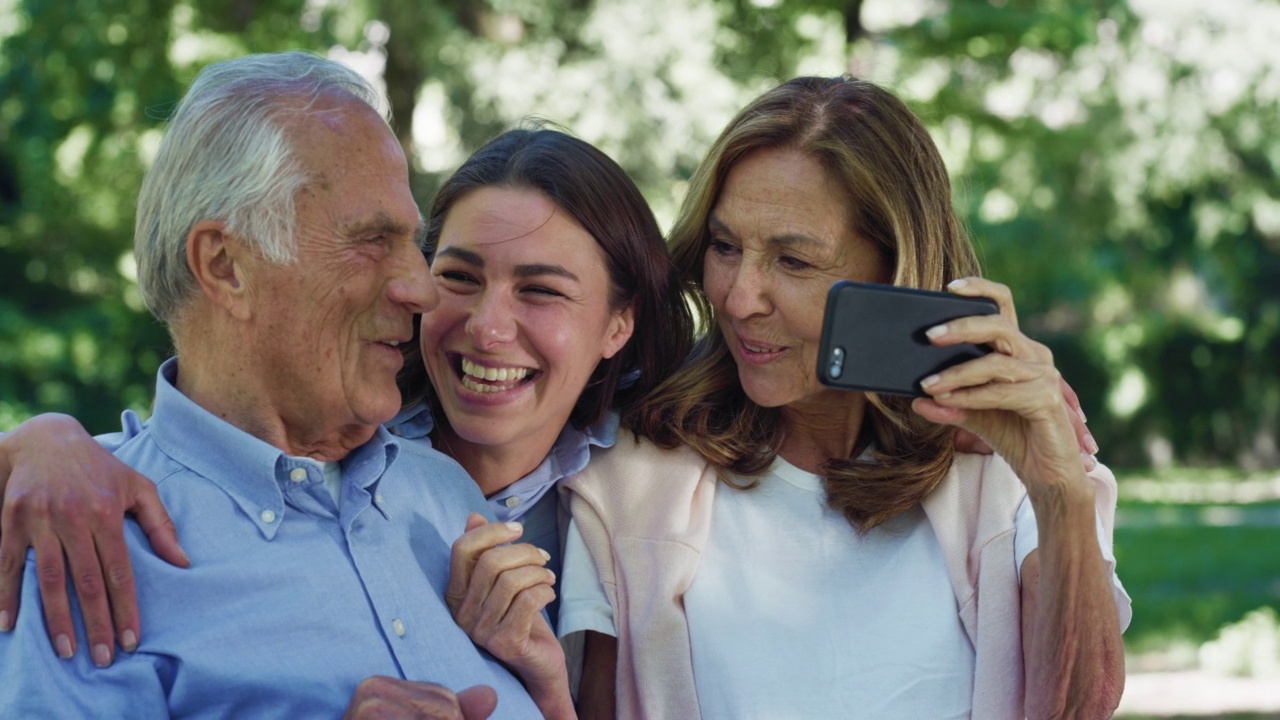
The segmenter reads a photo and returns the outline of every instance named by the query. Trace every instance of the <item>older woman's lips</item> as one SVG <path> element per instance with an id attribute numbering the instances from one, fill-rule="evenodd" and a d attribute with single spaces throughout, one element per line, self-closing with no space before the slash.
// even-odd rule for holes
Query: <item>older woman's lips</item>
<path id="1" fill-rule="evenodd" d="M 754 340 L 739 338 L 738 344 L 739 350 L 739 356 L 743 361 L 753 364 L 767 364 L 782 355 L 786 348 Z"/>

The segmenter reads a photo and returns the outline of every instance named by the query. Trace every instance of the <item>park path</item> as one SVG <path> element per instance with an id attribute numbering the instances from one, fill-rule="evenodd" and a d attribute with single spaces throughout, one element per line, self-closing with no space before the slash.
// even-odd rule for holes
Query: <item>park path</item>
<path id="1" fill-rule="evenodd" d="M 1115 717 L 1219 717 L 1231 714 L 1246 714 L 1252 718 L 1280 718 L 1280 678 L 1244 678 L 1219 675 L 1200 670 L 1180 670 L 1182 671 L 1134 673 L 1127 676 L 1124 694 Z"/>

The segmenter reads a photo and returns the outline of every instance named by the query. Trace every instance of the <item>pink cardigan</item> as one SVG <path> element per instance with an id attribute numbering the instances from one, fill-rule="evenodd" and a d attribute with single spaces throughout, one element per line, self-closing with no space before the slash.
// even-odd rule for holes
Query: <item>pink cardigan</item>
<path id="1" fill-rule="evenodd" d="M 712 503 L 719 487 L 716 470 L 686 446 L 667 451 L 622 430 L 615 447 L 595 453 L 585 471 L 562 482 L 574 519 L 596 565 L 614 613 L 618 641 L 617 702 L 619 718 L 700 718 L 693 676 L 689 634 L 682 597 L 692 581 L 707 540 Z M 976 651 L 972 717 L 994 720 L 1023 717 L 1023 681 L 1020 590 L 1014 559 L 1014 516 L 1026 489 L 1000 457 L 959 454 L 945 480 L 922 503 L 942 549 L 956 597 L 960 620 Z M 1091 475 L 1106 549 L 1109 553 L 1116 498 L 1115 477 L 1101 464 Z M 1127 624 L 1127 597 L 1121 611 L 1122 626 Z"/>

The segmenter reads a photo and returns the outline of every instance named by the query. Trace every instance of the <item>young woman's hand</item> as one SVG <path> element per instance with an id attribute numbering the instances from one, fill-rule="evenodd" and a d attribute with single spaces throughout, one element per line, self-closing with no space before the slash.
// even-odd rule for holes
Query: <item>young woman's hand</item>
<path id="1" fill-rule="evenodd" d="M 176 566 L 190 565 L 178 542 L 175 529 L 151 481 L 122 463 L 91 437 L 75 419 L 50 413 L 32 418 L 0 440 L 0 489 L 4 497 L 0 520 L 0 631 L 12 629 L 18 612 L 27 548 L 34 548 L 41 598 L 50 639 L 58 656 L 69 659 L 76 651 L 76 635 L 71 615 L 66 579 L 70 575 L 80 602 L 93 661 L 101 667 L 111 663 L 117 640 L 122 648 L 131 652 L 137 645 L 141 631 L 131 565 L 124 538 L 123 519 L 131 512 L 148 536 L 157 555 Z"/>
<path id="2" fill-rule="evenodd" d="M 487 522 L 480 514 L 472 513 L 468 519 L 465 532 L 453 545 L 446 600 L 455 620 L 475 642 L 517 672 L 546 717 L 574 717 L 563 650 L 541 611 L 554 599 L 555 574 L 543 566 L 550 559 L 546 552 L 528 543 L 513 543 L 524 533 L 520 523 Z"/>

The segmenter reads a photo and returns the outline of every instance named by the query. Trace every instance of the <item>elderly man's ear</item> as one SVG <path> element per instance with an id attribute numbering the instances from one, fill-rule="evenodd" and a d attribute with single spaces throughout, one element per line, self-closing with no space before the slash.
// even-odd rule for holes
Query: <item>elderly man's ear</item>
<path id="1" fill-rule="evenodd" d="M 251 315 L 250 295 L 247 271 L 255 259 L 251 249 L 237 236 L 227 231 L 225 224 L 219 221 L 205 220 L 194 225 L 187 239 L 187 262 L 201 291 L 212 303 L 221 308 L 237 320 L 248 320 Z"/>

